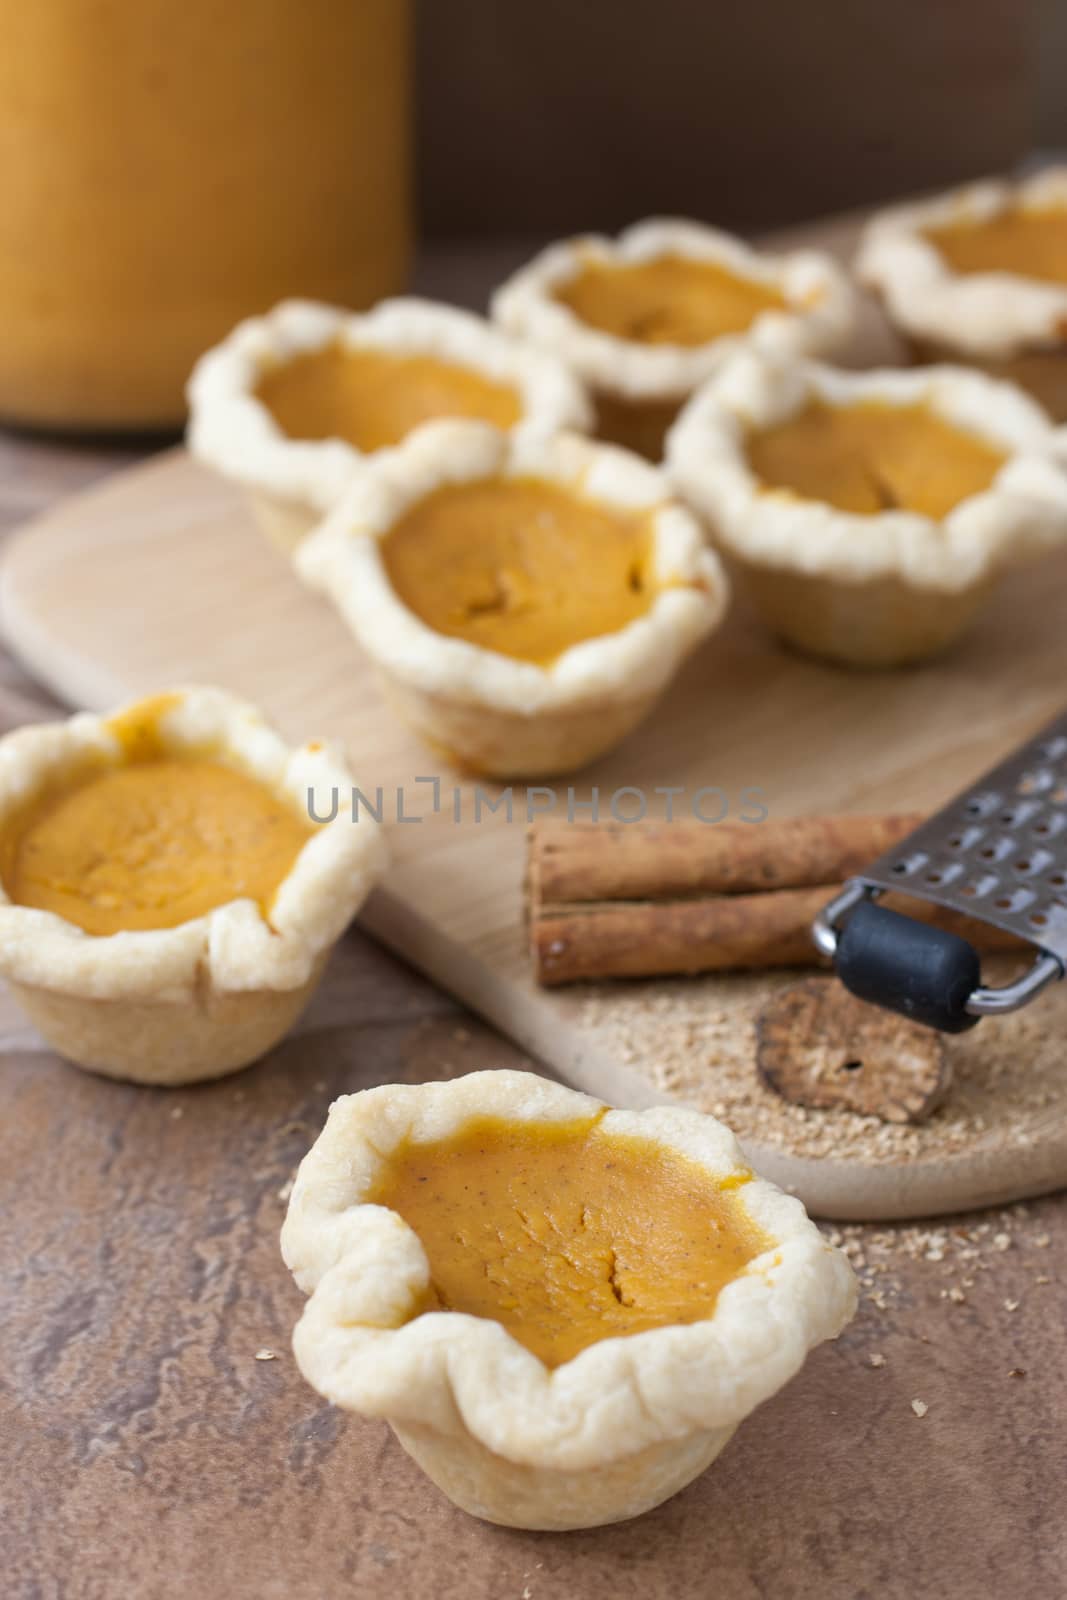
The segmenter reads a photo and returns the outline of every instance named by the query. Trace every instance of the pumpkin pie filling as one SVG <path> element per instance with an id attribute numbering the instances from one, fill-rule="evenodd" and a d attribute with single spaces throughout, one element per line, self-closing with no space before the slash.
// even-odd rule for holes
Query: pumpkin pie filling
<path id="1" fill-rule="evenodd" d="M 648 612 L 658 590 L 651 573 L 653 536 L 651 513 L 634 514 L 585 498 L 544 479 L 495 478 L 442 487 L 418 503 L 401 518 L 382 542 L 381 555 L 391 585 L 403 603 L 434 631 L 519 660 L 548 665 L 569 648 L 591 638 L 615 632 Z"/>
<path id="2" fill-rule="evenodd" d="M 1007 457 L 984 440 L 941 419 L 925 403 L 896 406 L 874 401 L 839 407 L 814 398 L 798 413 L 777 426 L 751 433 L 745 445 L 749 465 L 764 487 L 827 503 L 845 512 L 873 515 L 890 510 L 908 510 L 938 521 L 959 503 L 988 489 Z"/>
<path id="3" fill-rule="evenodd" d="M 312 827 L 260 782 L 205 755 L 175 753 L 163 747 L 157 720 L 170 702 L 162 696 L 109 725 L 123 746 L 123 761 L 116 766 L 90 766 L 62 787 L 37 797 L 0 845 L 0 874 L 10 899 L 18 905 L 53 912 L 93 935 L 105 936 L 122 931 L 172 928 L 237 899 L 252 898 L 266 917 L 278 888 L 310 835 Z"/>
<path id="4" fill-rule="evenodd" d="M 589 326 L 623 339 L 651 345 L 699 346 L 729 334 L 745 332 L 762 312 L 785 309 L 786 301 L 779 291 L 766 283 L 735 274 L 720 263 L 667 254 L 644 262 L 619 264 L 589 260 L 575 276 L 554 289 L 555 298 Z"/>
<path id="5" fill-rule="evenodd" d="M 426 356 L 355 347 L 336 341 L 321 349 L 301 354 L 264 372 L 255 393 L 279 427 L 290 439 L 312 441 L 340 438 L 366 454 L 396 445 L 420 424 L 442 418 L 471 418 L 509 429 L 521 419 L 521 397 L 511 385 L 494 381 L 472 369 Z"/>
<path id="6" fill-rule="evenodd" d="M 962 274 L 1003 272 L 1060 285 L 1067 283 L 1067 207 L 1043 208 L 1014 206 L 981 220 L 961 220 L 926 228 L 923 235 L 955 273 Z"/>
<path id="7" fill-rule="evenodd" d="M 559 1366 L 599 1340 L 710 1318 L 719 1292 L 772 1243 L 749 1218 L 736 1191 L 748 1180 L 745 1174 L 719 1183 L 698 1164 L 650 1139 L 604 1132 L 600 1115 L 562 1123 L 513 1122 L 489 1116 L 472 1119 L 451 1137 L 431 1143 L 406 1141 L 394 1151 L 368 1200 L 396 1211 L 420 1238 L 430 1266 L 431 1288 L 426 1309 L 459 1312 L 497 1321 L 549 1367 Z"/>

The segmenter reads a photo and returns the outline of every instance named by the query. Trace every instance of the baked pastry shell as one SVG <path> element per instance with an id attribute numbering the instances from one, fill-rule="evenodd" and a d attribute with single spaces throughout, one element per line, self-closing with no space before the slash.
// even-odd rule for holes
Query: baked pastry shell
<path id="1" fill-rule="evenodd" d="M 1036 209 L 1067 208 L 1067 166 L 1048 170 L 1018 184 L 994 180 L 968 185 L 924 202 L 890 208 L 875 215 L 865 229 L 854 267 L 860 280 L 878 294 L 895 329 L 902 336 L 913 359 L 922 362 L 967 362 L 994 378 L 1015 382 L 1025 389 L 1057 420 L 1067 420 L 1067 287 L 1009 272 L 957 273 L 923 234 L 927 228 L 969 220 L 984 221 L 1014 206 Z"/>
<path id="2" fill-rule="evenodd" d="M 772 630 L 805 652 L 849 666 L 888 667 L 922 660 L 948 648 L 976 616 L 1004 570 L 1067 545 L 1067 477 L 1052 458 L 1054 431 L 1040 408 L 1014 387 L 961 367 L 846 372 L 809 361 L 777 361 L 746 353 L 734 357 L 693 397 L 669 435 L 666 471 L 675 488 L 703 518 L 711 536 Z M 942 419 L 976 434 L 1008 456 L 989 488 L 962 501 L 939 521 L 904 509 L 863 516 L 761 485 L 746 460 L 745 433 L 786 421 L 814 397 L 839 406 L 870 400 L 899 405 L 925 403 Z"/>
<path id="3" fill-rule="evenodd" d="M 549 429 L 587 427 L 591 420 L 590 402 L 575 375 L 549 355 L 523 345 L 469 312 L 418 298 L 386 300 L 367 313 L 353 313 L 317 302 L 284 301 L 263 317 L 246 320 L 198 361 L 187 388 L 190 413 L 188 444 L 194 456 L 246 490 L 257 521 L 271 542 L 290 554 L 339 499 L 366 462 L 405 448 L 409 441 L 441 424 L 432 421 L 421 424 L 390 450 L 365 454 L 344 440 L 301 441 L 288 438 L 254 392 L 263 373 L 298 356 L 321 350 L 337 341 L 354 349 L 424 356 L 469 369 L 489 379 L 516 387 L 522 408 L 521 425 Z"/>
<path id="4" fill-rule="evenodd" d="M 68 1060 L 99 1073 L 146 1084 L 173 1085 L 221 1076 L 258 1058 L 285 1034 L 314 993 L 333 947 L 385 866 L 384 833 L 367 817 L 354 822 L 345 806 L 354 781 L 338 751 L 318 742 L 290 749 L 252 705 L 211 687 L 180 689 L 157 723 L 165 750 L 205 753 L 259 781 L 304 813 L 312 795 L 315 816 L 329 816 L 338 796 L 337 817 L 315 829 L 273 897 L 269 924 L 252 900 L 233 901 L 176 927 L 93 936 L 52 912 L 15 905 L 0 886 L 0 972 L 39 1031 Z M 0 827 L 46 784 L 78 775 L 88 763 L 123 763 L 122 746 L 104 717 L 82 712 L 64 722 L 23 728 L 0 740 Z"/>
<path id="5" fill-rule="evenodd" d="M 715 1119 L 687 1109 L 663 1106 L 645 1112 L 606 1111 L 600 1129 L 647 1138 L 698 1163 L 718 1180 L 742 1180 L 741 1203 L 774 1244 L 721 1291 L 709 1319 L 597 1342 L 552 1371 L 496 1322 L 458 1313 L 415 1314 L 429 1283 L 429 1262 L 416 1234 L 396 1213 L 365 1201 L 384 1162 L 402 1140 L 442 1140 L 479 1115 L 533 1123 L 567 1122 L 604 1109 L 590 1097 L 525 1072 L 478 1072 L 446 1083 L 378 1088 L 335 1101 L 325 1129 L 299 1170 L 282 1233 L 282 1254 L 309 1299 L 293 1337 L 298 1364 L 311 1385 L 340 1407 L 388 1420 L 404 1446 L 451 1499 L 475 1516 L 510 1526 L 561 1530 L 621 1520 L 649 1509 L 691 1481 L 720 1452 L 744 1417 L 796 1373 L 811 1347 L 837 1334 L 855 1310 L 853 1271 L 808 1219 L 800 1203 L 750 1174 L 733 1134 Z"/>
<path id="6" fill-rule="evenodd" d="M 635 456 L 572 434 L 504 433 L 487 425 L 460 421 L 429 432 L 392 461 L 368 468 L 339 507 L 301 548 L 296 557 L 297 573 L 332 599 L 373 664 L 386 697 L 407 724 L 460 768 L 499 778 L 548 776 L 577 769 L 620 741 L 653 707 L 687 654 L 719 623 L 728 602 L 728 584 L 719 559 L 707 549 L 697 520 L 671 497 L 666 478 Z M 648 511 L 653 521 L 653 576 L 664 585 L 645 614 L 620 630 L 572 646 L 547 667 L 509 657 L 433 630 L 405 605 L 390 584 L 378 547 L 398 520 L 419 501 L 442 486 L 495 477 L 540 478 L 629 513 Z"/>
<path id="7" fill-rule="evenodd" d="M 685 220 L 649 219 L 628 228 L 616 239 L 589 234 L 553 244 L 510 278 L 492 297 L 492 318 L 506 330 L 557 356 L 575 372 L 591 392 L 598 407 L 601 435 L 658 459 L 657 446 L 679 407 L 731 350 L 746 347 L 777 355 L 837 354 L 853 339 L 856 323 L 856 297 L 845 272 L 828 256 L 810 249 L 777 254 L 764 253 L 719 230 Z M 590 262 L 621 266 L 654 260 L 668 254 L 721 266 L 739 277 L 779 290 L 787 307 L 759 313 L 745 332 L 728 334 L 698 346 L 654 345 L 628 340 L 589 326 L 554 296 Z"/>

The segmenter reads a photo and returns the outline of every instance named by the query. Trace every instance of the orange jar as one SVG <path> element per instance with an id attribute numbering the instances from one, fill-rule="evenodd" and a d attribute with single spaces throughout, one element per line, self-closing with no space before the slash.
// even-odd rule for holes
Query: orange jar
<path id="1" fill-rule="evenodd" d="M 60 428 L 133 429 L 176 426 L 184 417 L 183 385 L 196 356 L 245 315 L 263 311 L 283 296 L 302 295 L 359 308 L 403 286 L 409 255 L 409 0 L 0 0 L 0 416 L 8 420 Z"/>

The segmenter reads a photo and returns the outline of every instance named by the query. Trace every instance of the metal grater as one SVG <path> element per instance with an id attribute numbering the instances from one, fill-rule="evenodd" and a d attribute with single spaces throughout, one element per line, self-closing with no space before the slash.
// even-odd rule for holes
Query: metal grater
<path id="1" fill-rule="evenodd" d="M 839 977 L 856 995 L 948 1032 L 962 1032 L 984 1016 L 1017 1010 L 1067 971 L 1067 717 L 1067 712 L 847 884 L 816 920 L 812 933 L 819 950 L 833 960 Z M 1019 981 L 999 988 L 984 987 L 978 955 L 967 941 L 877 905 L 878 897 L 891 890 L 924 900 L 1008 931 L 1036 948 L 1035 962 Z"/>

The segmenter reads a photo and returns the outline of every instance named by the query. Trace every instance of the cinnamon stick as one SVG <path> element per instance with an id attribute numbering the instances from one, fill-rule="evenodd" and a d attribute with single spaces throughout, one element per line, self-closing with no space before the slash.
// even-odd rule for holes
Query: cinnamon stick
<path id="1" fill-rule="evenodd" d="M 532 827 L 529 838 L 529 884 L 532 897 L 546 904 L 597 901 L 678 899 L 713 894 L 741 894 L 836 883 L 860 871 L 921 823 L 922 813 L 866 816 L 825 815 L 754 824 L 739 823 L 705 824 L 695 821 L 616 823 L 570 823 L 561 819 L 546 819 Z"/>
<path id="2" fill-rule="evenodd" d="M 818 911 L 838 891 L 844 878 L 858 871 L 918 824 L 918 816 L 816 817 L 771 824 L 709 827 L 701 824 L 543 824 L 532 830 L 529 845 L 528 886 L 531 955 L 537 981 L 548 987 L 593 978 L 651 976 L 819 964 L 809 929 Z M 985 950 L 1020 947 L 1010 936 L 926 903 L 889 895 L 882 903 L 964 936 Z"/>

